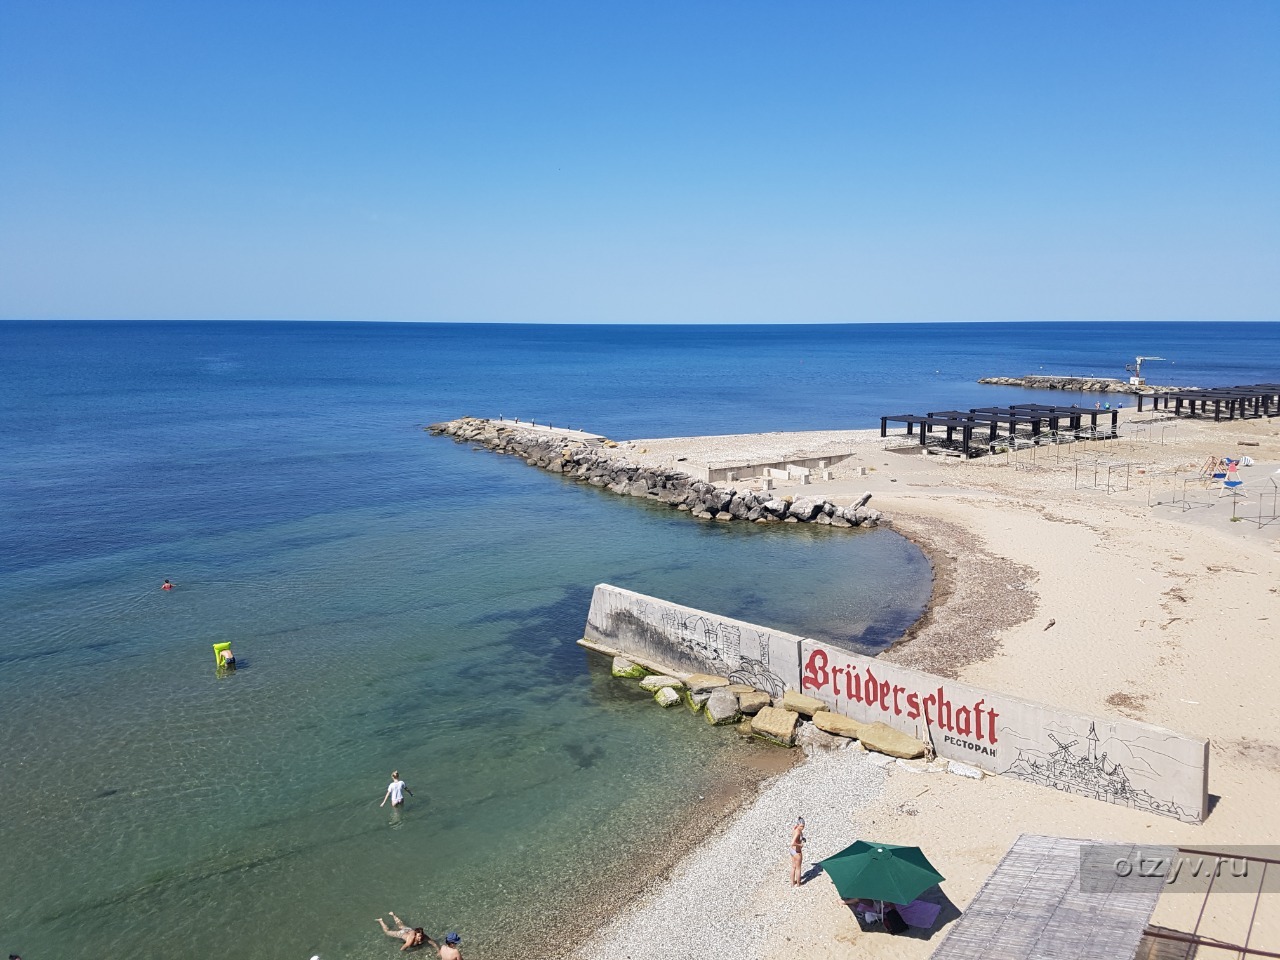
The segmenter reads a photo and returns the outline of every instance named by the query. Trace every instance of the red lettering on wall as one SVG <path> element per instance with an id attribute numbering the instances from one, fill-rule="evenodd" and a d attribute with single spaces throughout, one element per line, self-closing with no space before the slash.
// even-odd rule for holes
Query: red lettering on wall
<path id="1" fill-rule="evenodd" d="M 910 692 L 906 698 L 908 706 L 908 711 L 907 715 L 909 719 L 917 719 L 920 715 L 920 699 L 918 693 Z"/>
<path id="2" fill-rule="evenodd" d="M 956 731 L 959 735 L 968 737 L 971 733 L 972 729 L 971 721 L 972 713 L 969 707 L 961 707 L 956 712 L 955 717 Z"/>
<path id="3" fill-rule="evenodd" d="M 937 722 L 939 727 L 950 732 L 954 732 L 951 703 L 945 697 L 943 687 L 938 688 L 936 701 L 938 712 Z"/>
<path id="4" fill-rule="evenodd" d="M 812 651 L 806 663 L 802 679 L 802 688 L 821 689 L 827 685 L 829 679 L 828 666 L 828 656 L 824 650 L 819 648 Z"/>
<path id="5" fill-rule="evenodd" d="M 902 711 L 899 705 L 899 694 L 905 692 L 906 688 L 898 685 L 893 685 L 893 710 L 894 714 L 900 716 Z"/>

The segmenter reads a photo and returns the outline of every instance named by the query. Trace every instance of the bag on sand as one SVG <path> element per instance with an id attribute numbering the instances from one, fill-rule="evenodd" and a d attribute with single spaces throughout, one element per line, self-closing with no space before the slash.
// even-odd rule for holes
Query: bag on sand
<path id="1" fill-rule="evenodd" d="M 895 935 L 903 932 L 907 929 L 907 925 L 897 910 L 893 906 L 886 909 L 882 918 L 885 929 L 891 934 Z"/>

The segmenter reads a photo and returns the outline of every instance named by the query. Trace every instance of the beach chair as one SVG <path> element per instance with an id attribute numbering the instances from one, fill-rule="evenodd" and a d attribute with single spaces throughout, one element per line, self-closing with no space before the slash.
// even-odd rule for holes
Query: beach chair
<path id="1" fill-rule="evenodd" d="M 1220 497 L 1224 496 L 1243 499 L 1245 495 L 1242 489 L 1244 482 L 1238 475 L 1239 460 L 1227 460 L 1226 472 L 1222 474 Z"/>

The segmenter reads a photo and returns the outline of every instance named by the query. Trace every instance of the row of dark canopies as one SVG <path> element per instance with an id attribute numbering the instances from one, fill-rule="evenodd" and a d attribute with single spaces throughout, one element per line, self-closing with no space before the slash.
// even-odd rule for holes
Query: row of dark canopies
<path id="1" fill-rule="evenodd" d="M 945 410 L 918 415 L 910 414 L 881 416 L 881 437 L 887 437 L 889 424 L 905 424 L 908 438 L 918 432 L 920 446 L 925 447 L 936 430 L 945 430 L 945 439 L 940 444 L 969 456 L 978 451 L 974 447 L 975 436 L 988 449 L 1002 439 L 1017 437 L 1021 428 L 1027 428 L 1032 439 L 1068 431 L 1080 439 L 1115 437 L 1118 431 L 1118 410 L 1041 404 L 1022 404 L 1005 407 L 974 408 L 967 411 Z M 1145 401 L 1154 409 L 1170 411 L 1176 416 L 1224 418 L 1280 415 L 1280 384 L 1254 384 L 1138 396 L 1138 409 L 1141 413 Z M 1085 418 L 1089 419 L 1089 428 L 1084 427 Z"/>
<path id="2" fill-rule="evenodd" d="M 1271 417 L 1280 414 L 1280 384 L 1274 383 L 1254 384 L 1178 391 L 1138 397 L 1138 412 L 1143 411 L 1145 400 L 1152 410 L 1172 411 L 1175 416 L 1204 417 L 1212 416 L 1215 421 L 1220 421 L 1224 415 L 1229 419 L 1252 417 Z"/>
<path id="3" fill-rule="evenodd" d="M 908 438 L 918 431 L 920 446 L 927 446 L 929 435 L 938 429 L 945 429 L 945 445 L 959 450 L 967 457 L 974 452 L 974 438 L 985 433 L 987 446 L 997 443 L 1000 438 L 1015 436 L 1024 425 L 1034 439 L 1047 432 L 1058 433 L 1066 429 L 1083 436 L 1103 438 L 1117 435 L 1119 410 L 1038 404 L 1022 404 L 1005 407 L 974 408 L 966 412 L 953 410 L 935 411 L 923 415 L 907 414 L 881 416 L 881 437 L 887 437 L 889 423 L 905 424 Z M 1084 424 L 1084 418 L 1090 419 L 1087 433 Z M 1000 429 L 1007 424 L 1007 433 Z"/>

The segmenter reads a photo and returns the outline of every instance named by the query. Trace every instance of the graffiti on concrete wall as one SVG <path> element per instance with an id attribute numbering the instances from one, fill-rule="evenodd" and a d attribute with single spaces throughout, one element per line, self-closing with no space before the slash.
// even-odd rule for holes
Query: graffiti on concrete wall
<path id="1" fill-rule="evenodd" d="M 1077 715 L 1060 709 L 921 672 L 825 644 L 602 584 L 595 588 L 586 630 L 586 639 L 677 671 L 711 673 L 753 686 L 775 697 L 790 689 L 818 698 L 831 710 L 862 722 L 882 722 L 928 743 L 939 756 L 1040 785 L 1191 822 L 1203 821 L 1208 805 L 1208 741 L 1135 721 Z"/>

